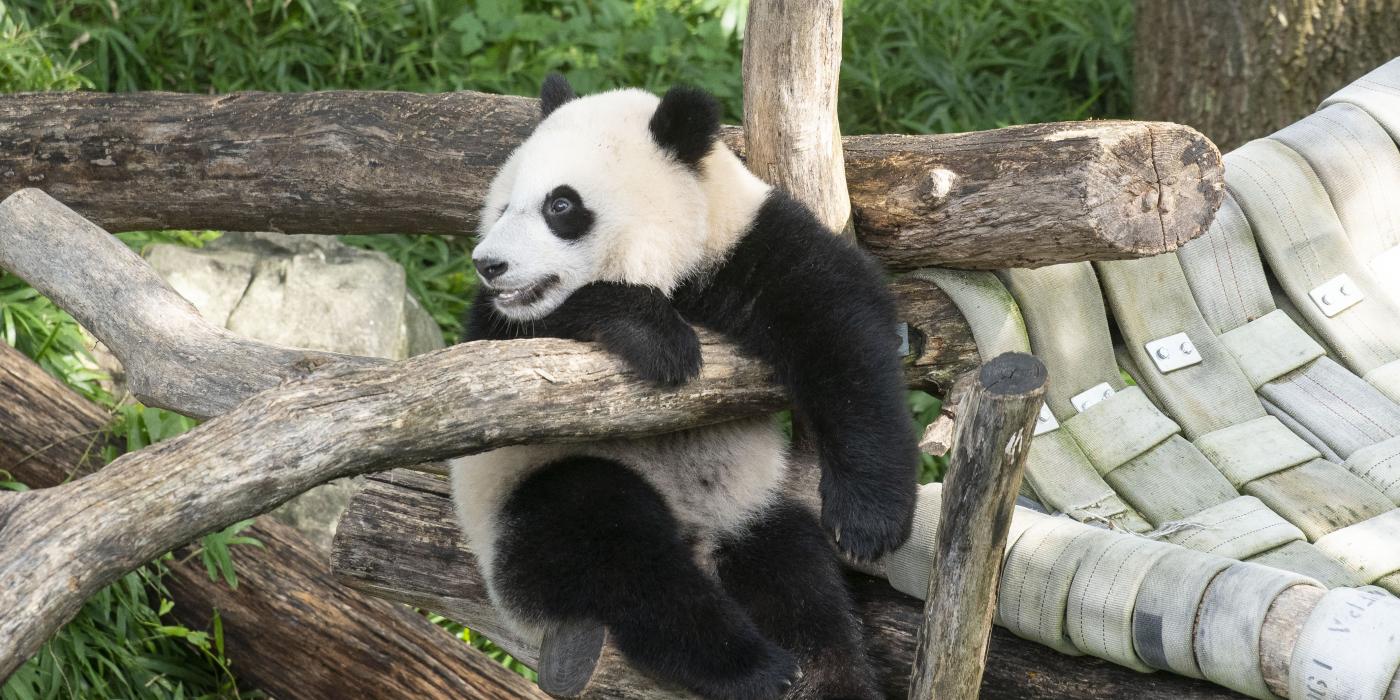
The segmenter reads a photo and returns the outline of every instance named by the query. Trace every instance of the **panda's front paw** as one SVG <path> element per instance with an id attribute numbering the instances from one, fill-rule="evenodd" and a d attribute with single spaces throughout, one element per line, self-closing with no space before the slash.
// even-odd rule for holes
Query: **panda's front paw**
<path id="1" fill-rule="evenodd" d="M 659 334 L 644 338 L 632 344 L 623 352 L 624 359 L 632 370 L 645 380 L 669 387 L 680 386 L 699 375 L 702 363 L 699 339 L 692 328 L 680 323 L 680 327 L 664 335 Z"/>
<path id="2" fill-rule="evenodd" d="M 833 488 L 824 480 L 822 487 L 822 503 L 821 522 L 845 556 L 856 562 L 873 562 L 904 543 L 911 533 L 913 512 L 913 493 L 888 493 L 877 490 L 863 490 L 848 488 Z"/>

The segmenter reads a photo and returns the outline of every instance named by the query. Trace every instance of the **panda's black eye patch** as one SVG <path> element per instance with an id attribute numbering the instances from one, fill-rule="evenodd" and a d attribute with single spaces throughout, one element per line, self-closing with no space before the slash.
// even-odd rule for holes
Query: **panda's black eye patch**
<path id="1" fill-rule="evenodd" d="M 565 184 L 555 188 L 546 196 L 542 206 L 542 213 L 552 233 L 561 239 L 576 240 L 589 233 L 594 223 L 594 214 L 585 207 L 577 191 Z"/>

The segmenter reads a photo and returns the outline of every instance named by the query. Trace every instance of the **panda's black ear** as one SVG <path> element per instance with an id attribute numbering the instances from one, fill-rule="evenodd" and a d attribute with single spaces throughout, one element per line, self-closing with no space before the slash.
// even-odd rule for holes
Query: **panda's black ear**
<path id="1" fill-rule="evenodd" d="M 700 162 L 712 149 L 718 136 L 720 126 L 721 108 L 717 100 L 705 91 L 694 87 L 678 86 L 669 90 L 662 99 L 648 126 L 656 143 L 689 167 L 698 168 Z"/>
<path id="2" fill-rule="evenodd" d="M 545 79 L 542 85 L 540 96 L 541 117 L 547 117 L 560 106 L 576 98 L 576 93 L 565 77 L 558 73 L 551 73 Z"/>

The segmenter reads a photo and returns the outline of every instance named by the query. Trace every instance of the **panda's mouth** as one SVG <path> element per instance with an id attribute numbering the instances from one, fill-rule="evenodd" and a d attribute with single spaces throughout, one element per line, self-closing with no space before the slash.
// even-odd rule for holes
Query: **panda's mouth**
<path id="1" fill-rule="evenodd" d="M 496 304 L 500 307 L 507 308 L 521 308 L 530 306 L 537 302 L 549 291 L 560 283 L 560 278 L 556 275 L 550 275 L 528 286 L 509 289 L 493 289 L 492 293 Z"/>

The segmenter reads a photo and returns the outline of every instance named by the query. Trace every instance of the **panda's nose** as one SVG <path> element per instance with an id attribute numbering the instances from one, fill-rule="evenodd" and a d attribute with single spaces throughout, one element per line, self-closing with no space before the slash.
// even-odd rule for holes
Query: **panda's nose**
<path id="1" fill-rule="evenodd" d="M 473 260 L 476 269 L 482 278 L 488 281 L 494 280 L 506 272 L 509 266 L 507 262 L 493 258 L 482 258 Z"/>

